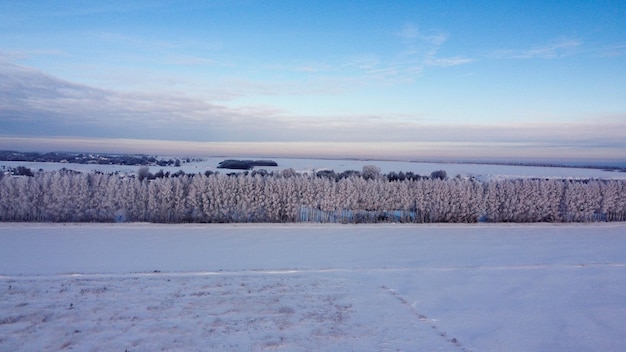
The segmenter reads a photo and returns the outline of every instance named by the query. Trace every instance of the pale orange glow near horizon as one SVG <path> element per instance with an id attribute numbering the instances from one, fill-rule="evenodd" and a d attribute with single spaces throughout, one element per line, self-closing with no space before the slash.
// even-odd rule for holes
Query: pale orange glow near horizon
<path id="1" fill-rule="evenodd" d="M 344 159 L 400 160 L 485 161 L 563 162 L 588 161 L 624 161 L 618 150 L 607 149 L 600 151 L 587 148 L 566 147 L 552 147 L 538 144 L 524 143 L 483 143 L 461 142 L 379 142 L 375 143 L 357 142 L 202 142 L 125 139 L 59 138 L 11 137 L 0 137 L 0 149 L 5 150 L 44 152 L 86 152 L 99 153 L 195 156 L 254 157 L 319 158 Z M 596 157 L 600 153 L 602 158 Z"/>

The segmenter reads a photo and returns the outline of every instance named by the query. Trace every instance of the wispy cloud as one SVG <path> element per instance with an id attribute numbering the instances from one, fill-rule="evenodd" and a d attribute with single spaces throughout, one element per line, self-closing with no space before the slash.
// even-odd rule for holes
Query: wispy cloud
<path id="1" fill-rule="evenodd" d="M 387 33 L 394 42 L 396 50 L 380 53 L 356 53 L 342 57 L 298 58 L 268 62 L 251 61 L 223 52 L 221 42 L 198 42 L 191 39 L 175 40 L 108 31 L 99 31 L 86 34 L 96 40 L 125 48 L 112 54 L 95 55 L 96 61 L 84 61 L 73 64 L 71 69 L 65 67 L 65 76 L 95 87 L 107 87 L 111 92 L 122 86 L 125 91 L 163 92 L 177 91 L 215 101 L 226 101 L 245 96 L 312 95 L 334 95 L 378 85 L 385 87 L 414 82 L 426 68 L 443 68 L 467 64 L 475 60 L 462 56 L 442 56 L 437 53 L 450 37 L 446 33 L 422 31 L 412 24 L 405 24 L 399 31 Z M 8 61 L 17 62 L 24 61 L 27 55 L 63 55 L 61 51 L 41 51 L 35 52 L 0 52 Z M 191 68 L 201 70 L 199 74 L 189 74 Z M 106 61 L 98 62 L 98 57 L 105 57 Z M 220 72 L 221 68 L 228 70 L 228 74 Z"/>
<path id="2" fill-rule="evenodd" d="M 270 63 L 261 65 L 261 68 L 272 71 L 279 71 L 294 72 L 315 74 L 318 73 L 334 72 L 339 71 L 337 67 L 327 62 L 318 61 L 302 60 L 297 60 L 284 63 Z"/>
<path id="3" fill-rule="evenodd" d="M 617 43 L 603 47 L 597 50 L 597 54 L 602 57 L 619 57 L 626 56 L 626 42 L 620 42 L 622 43 Z"/>
<path id="4" fill-rule="evenodd" d="M 0 69 L 0 121 L 3 121 L 0 133 L 34 134 L 43 133 L 58 133 L 62 131 L 73 134 L 96 136 L 101 133 L 107 136 L 150 136 L 167 139 L 169 135 L 182 140 L 184 137 L 214 139 L 224 138 L 220 134 L 225 129 L 232 129 L 231 123 L 249 115 L 251 111 L 239 110 L 180 95 L 121 92 L 91 87 L 62 80 L 25 66 L 4 63 Z"/>
<path id="5" fill-rule="evenodd" d="M 508 123 L 497 125 L 449 124 L 432 120 L 428 114 L 362 114 L 327 116 L 323 117 L 294 115 L 271 106 L 245 106 L 234 108 L 180 95 L 118 92 L 65 81 L 28 67 L 4 62 L 0 67 L 0 136 L 70 136 L 84 138 L 135 138 L 156 140 L 282 142 L 311 142 L 324 143 L 345 142 L 370 145 L 387 145 L 395 143 L 396 147 L 413 143 L 438 143 L 442 147 L 453 145 L 473 146 L 482 145 L 516 145 L 515 149 L 530 153 L 558 151 L 564 155 L 574 150 L 615 155 L 626 148 L 626 115 L 607 116 L 591 115 L 576 122 Z"/>
<path id="6" fill-rule="evenodd" d="M 490 55 L 491 57 L 501 59 L 553 59 L 565 57 L 573 54 L 580 50 L 583 44 L 581 41 L 573 39 L 563 39 L 544 45 L 536 46 L 526 49 L 502 49 L 493 51 Z"/>
<path id="7" fill-rule="evenodd" d="M 9 62 L 21 61 L 29 59 L 33 57 L 40 56 L 64 56 L 68 54 L 62 50 L 56 49 L 37 49 L 25 50 L 0 50 L 0 62 L 4 61 Z"/>
<path id="8" fill-rule="evenodd" d="M 74 4 L 69 8 L 59 10 L 58 7 L 51 8 L 49 11 L 44 12 L 46 16 L 57 17 L 70 17 L 74 18 L 80 16 L 90 16 L 109 13 L 129 13 L 149 10 L 158 8 L 160 5 L 148 2 L 119 2 L 115 1 L 110 3 L 101 3 L 81 2 Z"/>
<path id="9" fill-rule="evenodd" d="M 442 67 L 446 67 L 462 65 L 471 63 L 475 61 L 475 59 L 463 57 L 448 57 L 446 58 L 433 58 L 427 63 L 431 66 Z"/>
<path id="10" fill-rule="evenodd" d="M 191 49 L 211 52 L 221 50 L 224 45 L 219 41 L 204 40 L 200 41 L 191 39 L 171 39 L 166 37 L 142 36 L 127 33 L 112 31 L 98 31 L 90 33 L 82 33 L 93 37 L 94 39 L 117 46 L 125 46 L 137 50 L 161 53 L 170 53 L 174 50 L 178 51 Z"/>
<path id="11" fill-rule="evenodd" d="M 314 93 L 323 93 L 324 89 L 328 89 L 327 93 L 332 94 L 349 89 L 372 85 L 381 85 L 386 86 L 410 83 L 419 77 L 425 69 L 432 67 L 442 68 L 468 64 L 474 62 L 473 58 L 462 56 L 439 56 L 439 50 L 448 40 L 449 34 L 436 32 L 430 33 L 424 32 L 412 23 L 407 23 L 398 31 L 391 33 L 397 42 L 398 49 L 382 54 L 362 53 L 330 60 L 319 59 L 314 61 L 305 60 L 266 64 L 259 66 L 264 70 L 283 72 L 291 72 L 305 75 L 290 83 L 284 82 L 280 85 L 297 94 L 309 92 Z M 258 81 L 257 86 L 268 86 Z"/>
<path id="12" fill-rule="evenodd" d="M 209 58 L 193 55 L 173 55 L 164 59 L 165 62 L 169 64 L 185 66 L 198 66 L 211 65 L 215 65 L 218 63 L 214 60 Z"/>
<path id="13" fill-rule="evenodd" d="M 402 39 L 406 48 L 401 55 L 402 59 L 394 62 L 390 65 L 399 68 L 404 68 L 403 72 L 413 74 L 420 73 L 425 69 L 429 67 L 449 67 L 467 64 L 476 61 L 472 58 L 461 56 L 448 57 L 439 55 L 440 48 L 445 44 L 449 37 L 448 33 L 424 33 L 418 27 L 411 23 L 407 23 L 403 27 L 396 35 Z"/>
<path id="14" fill-rule="evenodd" d="M 303 116 L 268 105 L 249 105 L 233 107 L 183 95 L 170 93 L 153 93 L 121 92 L 65 81 L 29 67 L 3 62 L 0 70 L 0 134 L 48 134 L 71 133 L 82 136 L 119 137 L 144 136 L 148 138 L 203 140 L 316 140 L 337 141 L 341 140 L 360 141 L 460 141 L 477 142 L 483 140 L 503 142 L 540 142 L 597 144 L 616 143 L 626 146 L 626 116 L 590 116 L 578 118 L 579 122 L 511 123 L 500 125 L 480 125 L 448 124 L 428 119 L 426 114 L 400 115 L 396 114 L 370 115 Z M 250 82 L 230 82 L 238 87 L 234 90 L 247 90 L 256 94 L 269 94 L 289 87 L 252 86 L 241 88 Z M 312 89 L 325 91 L 340 83 L 330 82 Z"/>
<path id="15" fill-rule="evenodd" d="M 417 26 L 411 23 L 406 23 L 400 31 L 396 32 L 397 36 L 407 41 L 412 42 L 416 41 L 425 42 L 437 46 L 441 45 L 448 39 L 448 35 L 443 33 L 426 34 L 419 30 Z"/>

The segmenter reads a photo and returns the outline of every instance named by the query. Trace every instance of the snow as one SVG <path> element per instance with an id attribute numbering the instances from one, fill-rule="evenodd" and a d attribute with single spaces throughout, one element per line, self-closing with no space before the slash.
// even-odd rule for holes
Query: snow
<path id="1" fill-rule="evenodd" d="M 284 350 L 289 351 L 576 351 L 621 350 L 626 342 L 626 223 L 567 224 L 379 225 L 261 224 L 158 225 L 148 224 L 26 224 L 0 223 L 0 350 L 152 351 L 157 350 L 200 351 Z"/>
<path id="2" fill-rule="evenodd" d="M 428 175 L 437 170 L 445 170 L 450 178 L 457 175 L 474 177 L 483 180 L 517 178 L 554 178 L 587 179 L 591 178 L 602 179 L 626 179 L 626 172 L 606 171 L 600 169 L 565 167 L 553 167 L 498 165 L 455 163 L 439 163 L 396 161 L 362 160 L 271 158 L 278 163 L 278 167 L 260 167 L 269 171 L 286 169 L 291 168 L 299 172 L 314 172 L 322 170 L 333 170 L 337 172 L 342 172 L 348 170 L 362 170 L 363 166 L 370 165 L 378 166 L 383 173 L 396 172 L 413 172 L 420 175 Z M 36 171 L 41 169 L 45 171 L 59 170 L 63 168 L 84 172 L 100 172 L 111 173 L 116 171 L 129 174 L 138 172 L 139 166 L 54 163 L 0 161 L 0 167 L 13 168 L 20 166 L 24 166 Z M 150 171 L 154 173 L 160 170 L 167 172 L 174 173 L 180 170 L 193 174 L 218 171 L 222 173 L 241 172 L 240 170 L 217 169 L 217 165 L 228 157 L 208 157 L 201 161 L 182 163 L 180 167 L 168 166 L 170 167 L 151 166 Z M 259 159 L 253 157 L 238 159 Z"/>

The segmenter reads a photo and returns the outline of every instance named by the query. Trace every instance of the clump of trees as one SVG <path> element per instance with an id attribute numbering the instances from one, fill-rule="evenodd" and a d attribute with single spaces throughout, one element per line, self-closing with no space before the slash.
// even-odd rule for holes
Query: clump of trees
<path id="1" fill-rule="evenodd" d="M 228 159 L 223 161 L 218 164 L 217 168 L 223 169 L 246 170 L 250 170 L 258 166 L 264 166 L 275 167 L 279 165 L 276 162 L 271 160 L 240 160 Z"/>
<path id="2" fill-rule="evenodd" d="M 18 166 L 14 168 L 5 168 L 3 165 L 0 174 L 0 179 L 5 174 L 15 176 L 27 176 L 31 177 L 35 175 L 34 174 L 33 172 L 30 168 L 23 166 Z"/>
<path id="3" fill-rule="evenodd" d="M 141 168 L 136 177 L 121 177 L 115 174 L 79 173 L 67 170 L 34 173 L 29 177 L 4 177 L 0 179 L 0 221 L 79 222 L 103 222 L 126 221 L 169 223 L 192 222 L 296 222 L 300 221 L 345 222 L 454 222 L 465 223 L 480 222 L 559 222 L 626 221 L 626 182 L 615 180 L 580 180 L 536 179 L 504 180 L 484 182 L 460 177 L 450 178 L 442 172 L 431 173 L 430 177 L 404 173 L 381 174 L 379 168 L 367 167 L 362 170 L 337 174 L 331 171 L 305 175 L 290 169 L 269 173 L 263 170 L 230 174 L 208 172 L 204 174 L 151 174 L 147 168 Z"/>

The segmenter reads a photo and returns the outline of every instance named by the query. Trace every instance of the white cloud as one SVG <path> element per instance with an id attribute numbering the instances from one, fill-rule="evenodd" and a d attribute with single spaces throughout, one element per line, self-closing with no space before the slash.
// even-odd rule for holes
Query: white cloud
<path id="1" fill-rule="evenodd" d="M 439 55 L 440 48 L 445 44 L 450 35 L 443 33 L 436 33 L 426 34 L 421 31 L 413 24 L 409 23 L 404 25 L 402 29 L 395 34 L 403 40 L 405 47 L 399 59 L 391 60 L 388 64 L 389 67 L 393 67 L 395 71 L 408 76 L 414 76 L 420 74 L 429 67 L 448 67 L 462 65 L 471 63 L 475 61 L 474 59 L 460 55 L 457 56 L 443 57 Z"/>
<path id="2" fill-rule="evenodd" d="M 149 132 L 152 136 L 163 138 L 173 134 L 182 139 L 186 134 L 191 138 L 225 138 L 220 133 L 231 129 L 230 122 L 247 115 L 250 111 L 240 111 L 201 100 L 173 94 L 123 93 L 64 81 L 28 67 L 3 63 L 0 72 L 0 120 L 3 122 L 0 133 L 15 133 L 22 134 L 45 133 L 47 128 L 51 134 L 64 132 L 70 134 L 102 137 L 119 136 L 128 137 L 134 134 L 141 136 Z"/>
<path id="3" fill-rule="evenodd" d="M 447 34 L 425 34 L 419 31 L 417 27 L 411 24 L 406 24 L 395 36 L 401 38 L 402 49 L 378 54 L 362 53 L 328 61 L 319 60 L 315 61 L 292 62 L 284 64 L 271 64 L 261 66 L 265 69 L 276 71 L 283 70 L 308 74 L 310 75 L 304 79 L 292 82 L 289 91 L 294 92 L 305 92 L 324 93 L 322 89 L 331 89 L 326 93 L 333 94 L 342 91 L 359 88 L 364 86 L 379 85 L 386 86 L 411 83 L 428 67 L 448 67 L 472 63 L 474 59 L 460 56 L 446 57 L 437 56 L 438 51 L 448 38 Z M 296 88 L 299 84 L 300 88 Z"/>
<path id="4" fill-rule="evenodd" d="M 13 62 L 17 61 L 26 60 L 36 56 L 62 56 L 68 54 L 61 50 L 55 49 L 38 49 L 36 50 L 0 50 L 0 62 L 4 61 L 9 62 Z"/>
<path id="5" fill-rule="evenodd" d="M 166 58 L 165 62 L 170 64 L 188 66 L 216 65 L 216 61 L 205 57 L 190 55 L 174 55 Z"/>
<path id="6" fill-rule="evenodd" d="M 450 57 L 446 58 L 434 58 L 429 61 L 428 64 L 432 66 L 442 67 L 446 67 L 462 65 L 474 62 L 475 60 L 471 58 L 459 57 Z"/>
<path id="7" fill-rule="evenodd" d="M 512 123 L 500 125 L 449 124 L 426 119 L 427 115 L 400 115 L 394 114 L 372 115 L 297 116 L 271 106 L 253 105 L 231 107 L 181 95 L 161 93 L 157 94 L 120 92 L 96 88 L 64 81 L 28 67 L 4 63 L 0 68 L 0 135 L 66 135 L 108 138 L 140 138 L 206 141 L 284 141 L 415 142 L 512 142 L 586 146 L 590 147 L 611 146 L 626 149 L 626 116 L 588 116 L 575 122 L 547 123 Z M 276 91 L 270 87 L 257 87 L 253 89 Z"/>
<path id="8" fill-rule="evenodd" d="M 448 35 L 443 33 L 427 34 L 420 31 L 418 27 L 411 23 L 406 23 L 400 31 L 396 33 L 397 36 L 407 41 L 419 41 L 431 44 L 431 45 L 440 46 L 448 39 Z"/>
<path id="9" fill-rule="evenodd" d="M 527 49 L 509 49 L 497 50 L 491 53 L 491 57 L 502 59 L 548 59 L 561 58 L 573 54 L 583 46 L 582 42 L 574 39 L 563 39 L 545 45 L 537 46 Z"/>
<path id="10" fill-rule="evenodd" d="M 626 56 L 626 42 L 620 42 L 622 43 L 617 43 L 603 47 L 601 48 L 597 51 L 600 56 L 605 57 L 617 57 Z"/>
<path id="11" fill-rule="evenodd" d="M 420 34 L 418 29 L 415 25 L 408 23 L 403 26 L 403 27 L 400 31 L 396 33 L 396 35 L 404 39 L 409 40 L 414 40 L 418 38 Z"/>

